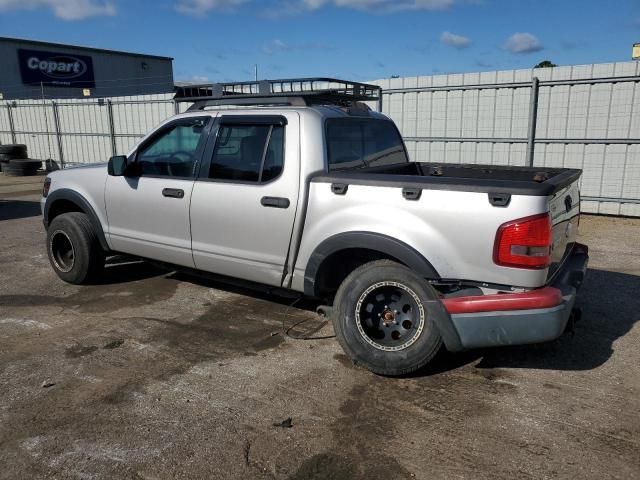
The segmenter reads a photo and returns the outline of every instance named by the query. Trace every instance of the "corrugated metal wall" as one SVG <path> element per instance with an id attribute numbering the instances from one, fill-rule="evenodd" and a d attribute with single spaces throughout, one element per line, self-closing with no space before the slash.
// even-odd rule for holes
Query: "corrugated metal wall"
<path id="1" fill-rule="evenodd" d="M 405 139 L 412 160 L 419 161 L 526 165 L 529 117 L 533 76 L 540 80 L 533 165 L 583 168 L 582 195 L 591 200 L 583 201 L 583 209 L 588 212 L 640 216 L 640 86 L 637 78 L 640 74 L 640 61 L 563 67 L 399 78 L 370 82 L 383 87 L 382 111 L 396 122 Z M 593 79 L 606 79 L 598 83 L 578 83 Z M 544 83 L 570 81 L 566 84 L 546 84 Z"/>
<path id="2" fill-rule="evenodd" d="M 5 143 L 22 143 L 27 144 L 31 158 L 62 160 L 66 164 L 105 162 L 111 155 L 127 153 L 139 139 L 164 120 L 177 112 L 172 93 L 96 100 L 77 100 L 47 101 L 20 100 L 0 105 L 0 142 Z M 184 111 L 187 106 L 180 104 L 180 111 Z"/>
<path id="3" fill-rule="evenodd" d="M 383 87 L 383 111 L 397 123 L 405 139 L 412 161 L 424 161 L 524 165 L 528 163 L 529 131 L 533 76 L 540 79 L 533 165 L 580 168 L 584 170 L 582 180 L 583 208 L 586 212 L 640 216 L 640 61 L 530 70 L 518 70 L 389 79 L 372 82 Z M 64 160 L 65 164 L 103 162 L 113 154 L 127 153 L 139 138 L 177 110 L 171 93 L 99 100 L 17 101 L 0 103 L 0 142 L 26 143 L 33 158 Z M 179 110 L 185 111 L 187 104 L 178 104 Z"/>

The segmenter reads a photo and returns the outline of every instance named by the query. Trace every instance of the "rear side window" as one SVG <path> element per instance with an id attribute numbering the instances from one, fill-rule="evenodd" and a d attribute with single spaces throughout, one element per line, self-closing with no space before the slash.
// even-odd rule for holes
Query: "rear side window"
<path id="1" fill-rule="evenodd" d="M 220 127 L 217 138 L 209 171 L 209 178 L 213 179 L 249 182 L 267 182 L 279 176 L 282 171 L 284 162 L 284 127 L 279 125 L 233 125 L 225 124 Z"/>
<path id="2" fill-rule="evenodd" d="M 388 120 L 366 119 L 338 118 L 326 120 L 326 133 L 328 164 L 330 171 L 361 168 L 371 166 L 377 166 L 402 163 L 408 162 L 403 142 L 394 124 Z"/>

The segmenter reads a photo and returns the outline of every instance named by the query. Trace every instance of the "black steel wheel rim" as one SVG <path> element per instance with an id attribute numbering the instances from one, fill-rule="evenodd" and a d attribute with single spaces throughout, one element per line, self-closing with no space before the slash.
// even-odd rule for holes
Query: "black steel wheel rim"
<path id="1" fill-rule="evenodd" d="M 356 322 L 358 330 L 365 341 L 376 348 L 385 351 L 399 351 L 407 348 L 417 340 L 423 331 L 425 322 L 425 315 L 424 308 L 417 294 L 407 286 L 397 282 L 379 282 L 367 288 L 360 296 L 356 305 Z"/>
<path id="2" fill-rule="evenodd" d="M 73 268 L 75 260 L 75 251 L 72 243 L 69 237 L 65 232 L 58 230 L 52 234 L 50 242 L 50 247 L 53 261 L 56 267 L 63 272 L 68 272 Z"/>

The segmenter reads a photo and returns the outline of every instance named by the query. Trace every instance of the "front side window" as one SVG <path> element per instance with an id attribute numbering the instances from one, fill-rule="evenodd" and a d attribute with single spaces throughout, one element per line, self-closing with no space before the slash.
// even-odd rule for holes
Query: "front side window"
<path id="1" fill-rule="evenodd" d="M 225 124 L 220 127 L 210 167 L 209 178 L 213 179 L 249 182 L 267 182 L 279 176 L 282 171 L 284 162 L 284 127 L 279 125 L 231 125 Z"/>
<path id="2" fill-rule="evenodd" d="M 335 118 L 326 120 L 326 139 L 329 171 L 334 171 L 403 163 L 408 161 L 403 142 L 394 124 L 390 121 L 374 119 Z"/>
<path id="3" fill-rule="evenodd" d="M 208 117 L 198 117 L 185 119 L 175 123 L 162 130 L 157 136 L 153 138 L 138 151 L 136 159 L 141 169 L 142 175 L 153 176 L 189 177 L 193 175 L 197 149 Z"/>

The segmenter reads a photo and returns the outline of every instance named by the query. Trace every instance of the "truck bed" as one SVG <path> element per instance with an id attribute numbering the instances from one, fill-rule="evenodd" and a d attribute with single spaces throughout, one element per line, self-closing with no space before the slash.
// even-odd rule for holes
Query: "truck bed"
<path id="1" fill-rule="evenodd" d="M 312 181 L 352 184 L 445 190 L 542 196 L 549 196 L 577 181 L 581 174 L 579 169 L 486 165 L 472 164 L 453 164 L 426 162 L 410 162 L 405 163 L 324 173 L 313 176 Z"/>
<path id="2" fill-rule="evenodd" d="M 309 203 L 299 257 L 305 265 L 317 240 L 346 232 L 375 232 L 403 242 L 424 254 L 441 278 L 476 284 L 487 284 L 520 288 L 539 288 L 548 283 L 570 252 L 575 241 L 580 209 L 579 181 L 581 170 L 573 169 L 429 163 L 402 163 L 383 166 L 333 171 L 312 176 L 309 188 Z M 552 224 L 551 266 L 547 269 L 513 268 L 496 264 L 493 257 L 497 231 L 505 223 L 549 212 Z"/>

